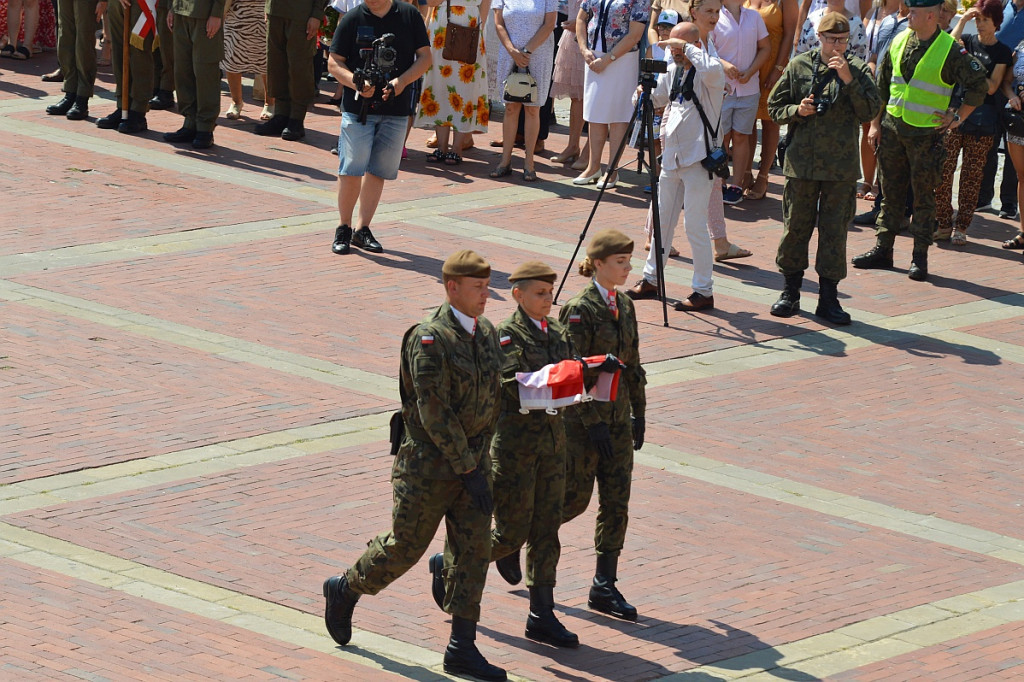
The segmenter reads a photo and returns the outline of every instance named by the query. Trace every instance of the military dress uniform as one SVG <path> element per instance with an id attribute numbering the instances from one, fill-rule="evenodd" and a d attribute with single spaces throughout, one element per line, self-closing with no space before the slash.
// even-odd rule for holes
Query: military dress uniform
<path id="1" fill-rule="evenodd" d="M 838 303 L 837 284 L 847 276 L 846 246 L 848 225 L 854 215 L 856 182 L 859 177 L 859 135 L 862 123 L 871 121 L 881 108 L 880 99 L 869 68 L 861 59 L 848 53 L 846 57 L 853 80 L 846 85 L 822 58 L 820 47 L 792 58 L 769 96 L 768 112 L 778 124 L 789 124 L 790 143 L 784 158 L 783 231 L 775 262 L 787 281 L 782 297 L 772 308 L 772 315 L 789 318 L 799 310 L 799 295 L 804 272 L 809 265 L 808 246 L 816 226 L 818 231 L 815 270 L 820 277 L 818 315 L 838 324 L 848 324 L 851 320 Z M 822 33 L 849 33 L 849 23 L 839 13 L 830 13 L 821 19 L 818 30 Z M 816 90 L 815 103 L 829 102 L 827 112 L 803 117 L 798 112 L 801 101 L 811 93 Z"/>
<path id="2" fill-rule="evenodd" d="M 624 364 L 615 402 L 591 401 L 567 408 L 565 414 L 567 445 L 566 490 L 563 512 L 563 524 L 580 515 L 588 507 L 596 480 L 599 500 L 595 534 L 597 569 L 589 601 L 591 607 L 630 620 L 636 620 L 636 610 L 625 602 L 614 586 L 617 576 L 617 561 L 624 544 L 628 520 L 628 504 L 630 496 L 635 432 L 631 416 L 640 425 L 644 424 L 646 404 L 645 392 L 646 376 L 640 364 L 638 331 L 634 305 L 630 298 L 615 291 L 603 293 L 593 281 L 561 308 L 559 319 L 567 327 L 575 349 L 583 356 L 613 354 Z M 615 253 L 632 253 L 632 241 L 617 231 L 607 230 L 597 234 L 586 252 L 591 259 L 603 259 Z M 591 434 L 605 424 L 611 439 L 611 454 L 601 455 Z M 590 370 L 584 375 L 588 388 L 596 381 L 596 371 Z M 617 599 L 622 607 L 604 608 Z M 612 299 L 616 308 L 609 307 Z M 614 298 L 605 297 L 614 292 Z"/>
<path id="3" fill-rule="evenodd" d="M 153 94 L 155 73 L 153 49 L 157 31 L 151 31 L 140 46 L 133 43 L 128 46 L 129 64 L 129 74 L 123 73 L 123 62 L 125 9 L 119 0 L 110 0 L 106 15 L 111 41 L 111 62 L 116 90 L 116 108 L 112 114 L 97 120 L 97 127 L 105 129 L 116 129 L 121 133 L 132 134 L 148 130 L 146 115 L 149 109 L 149 101 Z M 127 18 L 130 31 L 142 14 L 139 0 L 131 0 Z M 129 119 L 122 121 L 122 94 L 126 77 L 128 81 L 129 101 Z"/>
<path id="4" fill-rule="evenodd" d="M 219 114 L 221 92 L 220 87 L 221 77 L 220 66 L 224 53 L 224 35 L 222 24 L 211 39 L 207 34 L 207 20 L 213 17 L 223 20 L 225 0 L 173 0 L 171 10 L 174 14 L 173 21 L 175 87 L 178 98 L 178 111 L 184 118 L 183 127 L 178 131 L 164 135 L 167 142 L 191 142 L 195 148 L 207 148 L 213 145 L 213 133 Z"/>
<path id="5" fill-rule="evenodd" d="M 107 3 L 94 0 L 58 0 L 59 23 L 57 53 L 61 71 L 64 77 L 62 90 L 65 95 L 58 103 L 48 106 L 46 112 L 51 115 L 64 115 L 71 120 L 84 120 L 88 115 L 88 101 L 93 95 L 97 71 L 95 43 L 98 24 L 97 13 Z"/>
<path id="6" fill-rule="evenodd" d="M 947 34 L 936 26 L 935 34 L 923 40 L 909 28 L 895 37 L 878 67 L 877 84 L 885 111 L 882 118 L 880 141 L 876 151 L 881 179 L 883 198 L 876 229 L 876 245 L 872 250 L 853 259 L 854 268 L 892 268 L 895 236 L 902 231 L 908 190 L 913 189 L 914 207 L 910 231 L 914 240 L 912 263 L 908 275 L 914 280 L 924 280 L 928 275 L 927 255 L 936 226 L 934 189 L 940 185 L 942 168 L 946 155 L 943 143 L 944 129 L 932 121 L 919 120 L 912 97 L 918 82 L 926 98 L 933 98 L 938 94 L 941 102 L 928 108 L 941 112 L 949 106 L 953 85 L 964 87 L 963 105 L 973 108 L 983 103 L 987 92 L 986 74 L 980 63 Z M 909 82 L 907 105 L 892 101 L 894 87 Z M 941 4 L 941 0 L 908 0 L 909 7 L 928 7 Z M 894 68 L 894 61 L 898 61 L 898 73 Z M 940 81 L 950 87 L 943 87 L 935 81 Z"/>
<path id="7" fill-rule="evenodd" d="M 256 133 L 262 135 L 281 135 L 283 139 L 296 140 L 304 137 L 304 119 L 309 105 L 314 101 L 316 93 L 313 64 L 318 45 L 318 38 L 307 39 L 307 25 L 310 19 L 316 19 L 322 26 L 324 19 L 324 0 L 267 0 L 265 9 L 268 19 L 267 34 L 268 95 L 275 98 L 274 115 L 271 120 L 257 126 Z"/>
<path id="8" fill-rule="evenodd" d="M 172 0 L 157 0 L 156 11 L 157 32 L 159 40 L 159 50 L 155 54 L 158 58 L 155 62 L 157 68 L 155 74 L 157 92 L 150 101 L 150 110 L 166 110 L 174 107 L 174 49 L 173 30 L 167 26 L 167 18 Z"/>
<path id="9" fill-rule="evenodd" d="M 447 301 L 419 324 L 409 329 L 402 342 L 400 377 L 404 432 L 392 470 L 393 498 L 392 529 L 371 539 L 365 552 L 344 575 L 328 579 L 323 585 L 328 607 L 324 616 L 328 631 L 340 645 L 350 638 L 352 609 L 361 594 L 375 595 L 405 573 L 423 556 L 440 523 L 444 519 L 452 558 L 444 609 L 453 616 L 451 639 L 444 662 L 448 671 L 450 655 L 460 664 L 475 656 L 487 666 L 473 644 L 490 555 L 491 498 L 487 480 L 492 466 L 488 450 L 498 416 L 502 355 L 495 328 L 485 317 L 477 317 L 473 334 L 464 329 Z M 444 272 L 450 274 L 449 267 L 460 273 L 458 258 L 472 259 L 469 272 L 483 272 L 475 263 L 491 268 L 474 252 L 462 251 L 447 259 Z M 480 494 L 487 495 L 486 509 L 481 509 Z M 449 672 L 465 672 L 458 667 Z"/>

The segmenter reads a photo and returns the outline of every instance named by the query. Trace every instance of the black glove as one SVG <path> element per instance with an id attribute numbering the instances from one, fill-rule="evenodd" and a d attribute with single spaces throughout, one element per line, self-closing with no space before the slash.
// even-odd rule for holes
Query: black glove
<path id="1" fill-rule="evenodd" d="M 633 417 L 632 423 L 633 443 L 634 450 L 640 450 L 644 444 L 645 430 L 646 426 L 644 417 Z"/>
<path id="2" fill-rule="evenodd" d="M 605 359 L 597 368 L 598 371 L 612 373 L 627 367 L 619 361 L 617 357 L 612 354 L 606 354 Z"/>
<path id="3" fill-rule="evenodd" d="M 603 422 L 599 422 L 588 427 L 588 436 L 600 456 L 607 457 L 611 457 L 613 452 L 612 447 L 612 443 L 609 428 L 607 424 Z"/>
<path id="4" fill-rule="evenodd" d="M 487 515 L 491 515 L 493 511 L 493 498 L 486 478 L 481 469 L 477 468 L 460 476 L 463 484 L 472 499 L 474 506 Z"/>

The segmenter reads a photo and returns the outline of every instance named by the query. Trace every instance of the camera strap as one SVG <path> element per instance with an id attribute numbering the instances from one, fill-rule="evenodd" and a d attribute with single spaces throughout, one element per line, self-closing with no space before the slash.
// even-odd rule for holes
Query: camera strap
<path id="1" fill-rule="evenodd" d="M 602 52 L 608 53 L 606 36 L 605 31 L 610 13 L 610 7 L 614 0 L 602 0 L 598 20 L 598 24 L 591 49 L 596 51 L 598 38 L 600 36 Z"/>
<path id="2" fill-rule="evenodd" d="M 701 104 L 694 91 L 693 85 L 696 73 L 696 68 L 691 65 L 691 67 L 679 90 L 679 96 L 684 99 L 691 101 L 697 110 L 705 130 L 704 142 L 706 149 L 706 153 L 710 156 L 712 149 L 709 136 L 717 142 L 717 136 L 719 131 L 721 120 L 721 114 L 720 112 L 718 123 L 713 129 Z"/>

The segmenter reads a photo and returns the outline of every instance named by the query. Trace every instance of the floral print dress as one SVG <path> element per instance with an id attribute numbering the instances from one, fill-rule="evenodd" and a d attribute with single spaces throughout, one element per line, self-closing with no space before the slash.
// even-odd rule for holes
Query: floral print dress
<path id="1" fill-rule="evenodd" d="M 470 64 L 445 60 L 442 56 L 448 19 L 445 2 L 434 9 L 428 23 L 428 34 L 431 40 L 432 65 L 424 76 L 416 122 L 417 127 L 432 129 L 437 126 L 448 126 L 461 133 L 486 133 L 489 118 L 488 83 L 486 71 L 486 59 L 482 30 L 476 63 Z M 458 0 L 459 4 L 451 3 L 451 21 L 460 25 L 474 27 L 480 24 L 480 0 Z"/>

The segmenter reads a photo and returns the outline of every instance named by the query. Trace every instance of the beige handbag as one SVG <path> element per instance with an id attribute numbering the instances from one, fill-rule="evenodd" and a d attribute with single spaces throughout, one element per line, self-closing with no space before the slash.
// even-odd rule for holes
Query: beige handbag
<path id="1" fill-rule="evenodd" d="M 504 101 L 526 103 L 538 103 L 538 88 L 536 80 L 530 73 L 528 67 L 525 67 L 523 71 L 519 71 L 518 66 L 514 65 L 512 71 L 506 79 L 504 83 L 504 93 L 503 97 Z"/>

